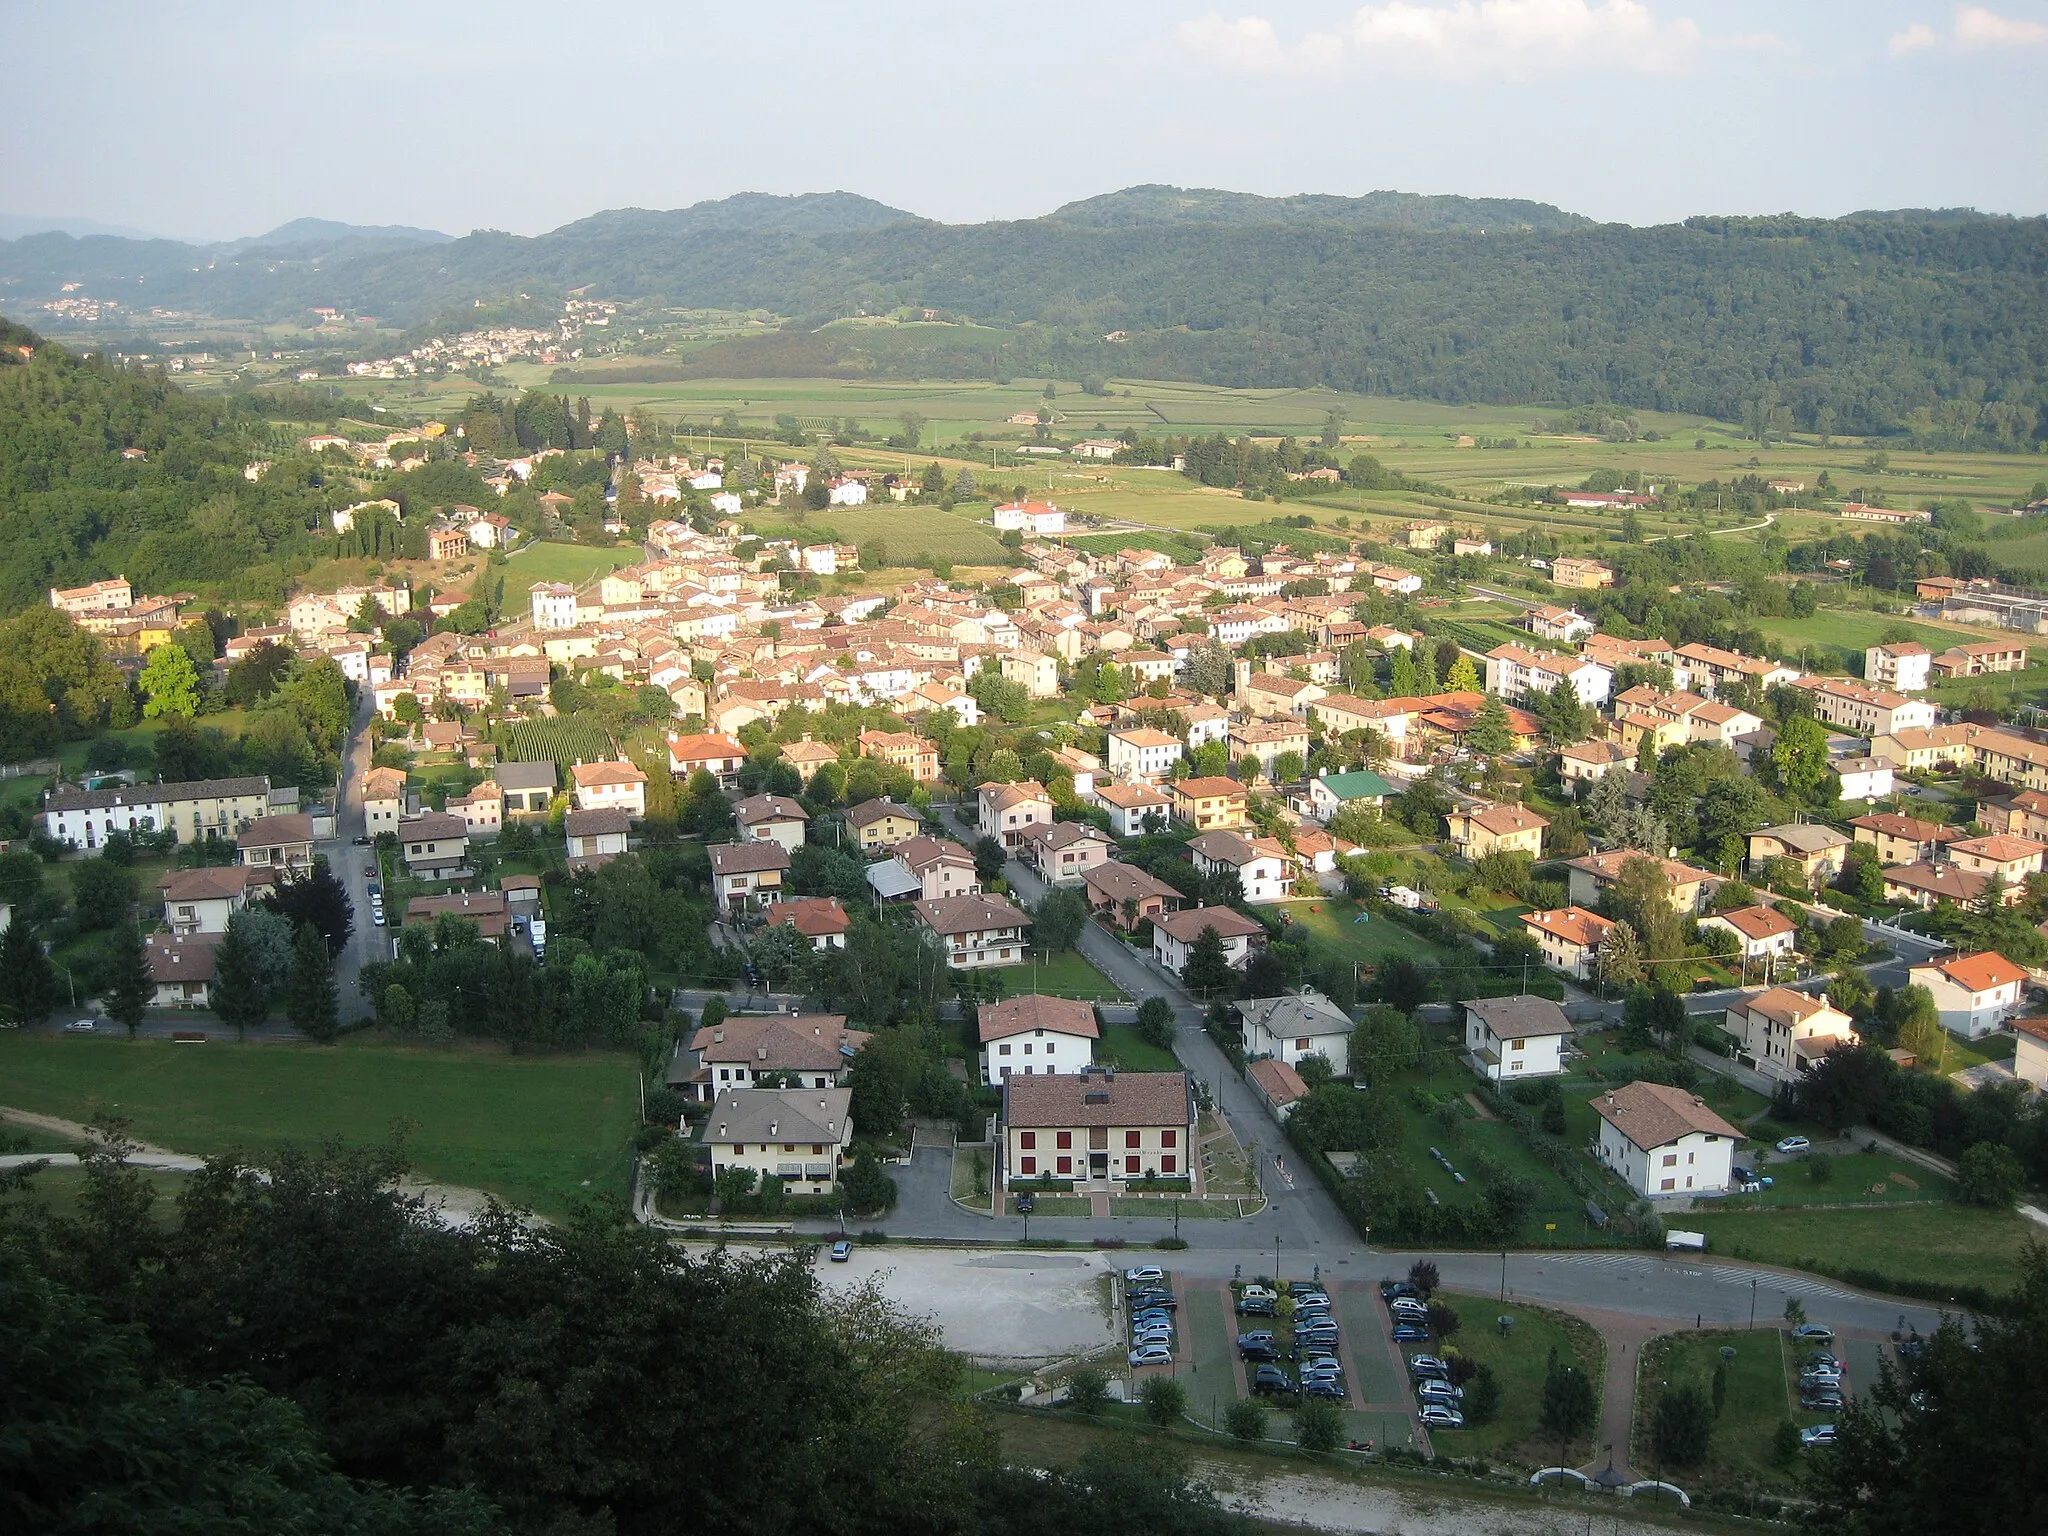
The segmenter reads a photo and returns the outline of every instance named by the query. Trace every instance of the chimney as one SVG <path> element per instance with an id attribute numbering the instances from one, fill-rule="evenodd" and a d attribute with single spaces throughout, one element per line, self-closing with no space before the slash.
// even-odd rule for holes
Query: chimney
<path id="1" fill-rule="evenodd" d="M 765 1044 L 757 1047 L 757 1060 L 765 1060 L 768 1054 Z"/>
<path id="2" fill-rule="evenodd" d="M 769 1127 L 770 1137 L 771 1140 L 777 1136 L 779 1131 L 779 1122 L 772 1119 Z"/>
<path id="3" fill-rule="evenodd" d="M 713 1036 L 714 1043 L 723 1043 L 725 1039 L 725 1033 L 722 1028 L 714 1029 Z"/>

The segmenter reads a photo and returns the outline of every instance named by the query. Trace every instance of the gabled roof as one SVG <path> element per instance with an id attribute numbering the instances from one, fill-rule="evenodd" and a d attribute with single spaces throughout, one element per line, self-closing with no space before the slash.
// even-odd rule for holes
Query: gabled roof
<path id="1" fill-rule="evenodd" d="M 253 876 L 266 875 L 270 872 L 237 864 L 170 871 L 160 880 L 159 887 L 166 903 L 231 899 L 247 895 Z"/>
<path id="2" fill-rule="evenodd" d="M 1873 813 L 1854 818 L 1848 823 L 1851 827 L 1867 830 L 1896 838 L 1918 842 L 1950 842 L 1960 838 L 1961 832 L 1942 824 L 1891 813 Z"/>
<path id="3" fill-rule="evenodd" d="M 1095 1069 L 1080 1075 L 1014 1076 L 1004 1079 L 1003 1122 L 1012 1127 L 1104 1127 L 1188 1126 L 1194 1117 L 1185 1072 L 1124 1073 Z"/>
<path id="4" fill-rule="evenodd" d="M 564 817 L 563 828 L 566 837 L 581 838 L 610 834 L 622 834 L 630 831 L 631 819 L 627 812 L 619 808 L 602 808 L 589 810 L 568 812 Z"/>
<path id="5" fill-rule="evenodd" d="M 417 817 L 401 820 L 396 833 L 402 842 L 415 839 L 432 841 L 467 837 L 467 824 L 461 816 L 445 812 L 428 812 Z"/>
<path id="6" fill-rule="evenodd" d="M 1949 845 L 1949 855 L 1968 854 L 1996 863 L 2018 862 L 2039 855 L 2048 850 L 2048 845 L 2029 839 L 2008 835 L 1992 835 L 1984 837 L 1958 840 Z"/>
<path id="7" fill-rule="evenodd" d="M 808 938 L 827 937 L 845 932 L 851 927 L 851 919 L 836 897 L 794 897 L 777 902 L 768 908 L 766 917 L 769 925 L 788 924 Z"/>
<path id="8" fill-rule="evenodd" d="M 1306 1096 L 1309 1090 L 1295 1068 L 1284 1062 L 1273 1058 L 1262 1058 L 1249 1063 L 1247 1071 L 1275 1107 L 1282 1107 Z"/>
<path id="9" fill-rule="evenodd" d="M 1745 937 L 1753 941 L 1760 941 L 1796 931 L 1797 925 L 1776 910 L 1767 906 L 1757 905 L 1710 915 L 1730 925 Z"/>
<path id="10" fill-rule="evenodd" d="M 152 933 L 146 938 L 146 957 L 153 980 L 160 984 L 211 982 L 215 973 L 216 951 L 226 934 L 198 934 L 179 936 L 163 933 Z"/>
<path id="11" fill-rule="evenodd" d="M 1453 817 L 1462 817 L 1470 823 L 1498 836 L 1504 836 L 1546 828 L 1549 824 L 1547 819 L 1523 806 L 1511 804 L 1496 804 L 1469 811 L 1453 811 Z"/>
<path id="12" fill-rule="evenodd" d="M 270 815 L 258 818 L 238 836 L 238 847 L 273 847 L 312 842 L 312 822 L 309 814 L 298 813 Z"/>
<path id="13" fill-rule="evenodd" d="M 921 823 L 922 819 L 915 809 L 887 797 L 883 797 L 863 802 L 846 811 L 846 824 L 856 829 L 881 821 L 890 816 L 897 816 L 908 820 L 915 824 Z"/>
<path id="14" fill-rule="evenodd" d="M 1592 1102 L 1593 1109 L 1637 1147 L 1647 1152 L 1698 1132 L 1739 1140 L 1742 1133 L 1713 1111 L 1696 1095 L 1675 1087 L 1638 1080 L 1597 1097 Z"/>
<path id="15" fill-rule="evenodd" d="M 978 792 L 985 807 L 998 811 L 1020 804 L 1033 803 L 1051 804 L 1050 795 L 1043 786 L 1033 779 L 1010 783 L 986 783 L 980 786 Z"/>
<path id="16" fill-rule="evenodd" d="M 973 855 L 964 845 L 949 839 L 928 835 L 918 835 L 897 844 L 891 852 L 892 859 L 914 875 L 921 877 L 924 869 L 946 862 L 973 866 Z"/>
<path id="17" fill-rule="evenodd" d="M 2002 986 L 2024 981 L 2026 974 L 2023 969 L 1995 951 L 1986 951 L 1964 956 L 1956 956 L 1913 967 L 1915 971 L 1926 969 L 1935 970 L 1957 985 L 1973 993 L 1989 991 Z"/>
<path id="18" fill-rule="evenodd" d="M 1815 824 L 1806 823 L 1781 825 L 1758 829 L 1750 834 L 1750 838 L 1770 838 L 1793 850 L 1808 855 L 1821 853 L 1848 845 L 1849 839 L 1835 828 Z"/>
<path id="19" fill-rule="evenodd" d="M 1542 934 L 1551 935 L 1577 947 L 1597 949 L 1614 927 L 1612 921 L 1581 907 L 1569 906 L 1562 909 L 1524 913 L 1521 919 L 1524 926 Z"/>
<path id="20" fill-rule="evenodd" d="M 1116 860 L 1111 860 L 1082 871 L 1081 881 L 1111 901 L 1144 900 L 1155 896 L 1178 900 L 1181 893 L 1174 887 L 1143 868 Z"/>
<path id="21" fill-rule="evenodd" d="M 713 845 L 709 851 L 714 875 L 763 872 L 789 869 L 790 853 L 779 843 L 771 840 Z"/>
<path id="22" fill-rule="evenodd" d="M 1099 1037 L 1100 1032 L 1092 1005 L 1085 1002 L 1033 994 L 981 1005 L 978 1011 L 979 1042 L 984 1043 L 1037 1030 L 1046 1030 L 1093 1039 Z"/>
<path id="23" fill-rule="evenodd" d="M 1377 774 L 1365 769 L 1360 769 L 1322 775 L 1310 782 L 1321 784 L 1325 791 L 1340 801 L 1387 796 L 1394 792 L 1391 785 Z"/>
<path id="24" fill-rule="evenodd" d="M 913 903 L 914 909 L 933 932 L 940 935 L 983 932 L 1029 926 L 1029 916 L 1001 897 L 989 895 L 963 895 L 951 897 L 921 899 Z"/>
<path id="25" fill-rule="evenodd" d="M 572 765 L 572 778 L 579 787 L 597 787 L 626 784 L 644 784 L 647 780 L 647 774 L 633 763 L 622 761 L 601 761 Z"/>
<path id="26" fill-rule="evenodd" d="M 1245 786 L 1229 778 L 1217 776 L 1204 776 L 1175 781 L 1169 786 L 1172 792 L 1179 797 L 1193 799 L 1224 797 L 1244 797 L 1249 794 Z"/>
<path id="27" fill-rule="evenodd" d="M 1024 839 L 1052 851 L 1058 851 L 1079 842 L 1093 841 L 1114 847 L 1114 839 L 1090 823 L 1063 822 L 1039 823 L 1027 828 L 1023 834 Z"/>
<path id="28" fill-rule="evenodd" d="M 851 1090 L 846 1088 L 821 1089 L 737 1089 L 721 1094 L 705 1124 L 706 1142 L 733 1146 L 757 1141 L 766 1144 L 826 1144 L 837 1147 L 847 1129 Z"/>
<path id="29" fill-rule="evenodd" d="M 1495 1036 L 1504 1039 L 1516 1039 L 1534 1036 L 1568 1035 L 1573 1032 L 1573 1025 L 1560 1005 L 1546 998 L 1530 996 L 1461 1000 L 1461 1006 L 1484 1022 Z"/>
<path id="30" fill-rule="evenodd" d="M 558 781 L 557 766 L 551 761 L 500 762 L 493 768 L 492 777 L 504 790 L 523 792 L 537 790 L 553 791 Z"/>
<path id="31" fill-rule="evenodd" d="M 1165 794 L 1147 784 L 1097 784 L 1092 791 L 1095 798 L 1119 809 L 1139 810 L 1149 807 L 1169 807 L 1172 800 Z"/>
<path id="32" fill-rule="evenodd" d="M 704 1062 L 743 1063 L 759 1071 L 842 1070 L 869 1037 L 867 1033 L 847 1029 L 844 1015 L 731 1015 L 718 1024 L 698 1028 L 689 1040 L 690 1049 Z"/>
<path id="33" fill-rule="evenodd" d="M 762 794 L 742 799 L 734 804 L 733 809 L 736 821 L 741 825 L 748 826 L 764 822 L 787 821 L 808 821 L 808 814 L 796 801 L 780 795 Z"/>
<path id="34" fill-rule="evenodd" d="M 1348 1037 L 1355 1025 L 1348 1014 L 1320 992 L 1305 988 L 1302 992 L 1241 1001 L 1235 1006 L 1247 1027 L 1259 1026 L 1275 1037 L 1293 1038 L 1338 1035 Z"/>
<path id="35" fill-rule="evenodd" d="M 1748 1012 L 1762 1015 L 1785 1024 L 1796 1026 L 1808 1018 L 1830 1011 L 1831 1007 L 1825 998 L 1811 996 L 1788 987 L 1775 986 L 1739 1005 Z"/>
<path id="36" fill-rule="evenodd" d="M 1193 944 L 1205 929 L 1213 928 L 1222 939 L 1263 934 L 1265 930 L 1261 924 L 1229 907 L 1198 907 L 1191 909 L 1164 914 L 1154 919 L 1154 926 L 1180 942 Z"/>

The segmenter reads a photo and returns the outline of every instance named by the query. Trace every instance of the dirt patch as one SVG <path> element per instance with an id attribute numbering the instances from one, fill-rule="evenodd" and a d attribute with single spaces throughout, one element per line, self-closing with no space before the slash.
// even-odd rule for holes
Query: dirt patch
<path id="1" fill-rule="evenodd" d="M 1481 1121 L 1499 1121 L 1501 1117 L 1486 1104 L 1476 1093 L 1468 1092 L 1464 1096 L 1465 1101 L 1473 1110 L 1476 1118 Z"/>

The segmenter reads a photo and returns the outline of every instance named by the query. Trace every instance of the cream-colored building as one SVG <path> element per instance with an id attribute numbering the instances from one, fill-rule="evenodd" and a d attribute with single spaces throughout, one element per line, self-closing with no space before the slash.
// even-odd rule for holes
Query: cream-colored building
<path id="1" fill-rule="evenodd" d="M 1199 1160 L 1191 1143 L 1196 1112 L 1185 1072 L 1131 1073 L 1091 1067 L 1076 1075 L 1013 1075 L 1003 1080 L 1001 1183 L 1009 1188 L 1043 1178 L 1111 1188 L 1146 1177 L 1199 1179 Z"/>
<path id="2" fill-rule="evenodd" d="M 1851 1018 L 1826 1001 L 1785 987 L 1776 987 L 1732 1003 L 1727 1010 L 1723 1028 L 1735 1040 L 1740 1063 L 1774 1079 L 1789 1080 L 1808 1071 L 1836 1047 L 1860 1043 Z"/>
<path id="3" fill-rule="evenodd" d="M 270 784 L 265 775 L 215 780 L 116 786 L 92 790 L 60 787 L 46 793 L 40 809 L 46 834 L 57 843 L 89 851 L 103 847 L 109 833 L 170 830 L 186 843 L 200 841 L 210 834 L 223 840 L 234 838 L 269 810 Z"/>
<path id="4" fill-rule="evenodd" d="M 849 1087 L 819 1089 L 733 1089 L 721 1095 L 704 1123 L 704 1141 L 709 1149 L 714 1176 L 732 1168 L 743 1168 L 762 1178 L 779 1177 L 790 1195 L 830 1195 L 836 1188 L 839 1167 L 852 1140 Z"/>

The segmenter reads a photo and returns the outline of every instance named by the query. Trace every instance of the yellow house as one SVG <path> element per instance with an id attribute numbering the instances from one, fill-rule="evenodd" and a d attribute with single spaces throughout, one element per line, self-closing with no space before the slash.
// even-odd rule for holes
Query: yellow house
<path id="1" fill-rule="evenodd" d="M 1198 831 L 1239 828 L 1248 825 L 1248 794 L 1243 786 L 1228 778 L 1210 776 L 1174 781 L 1167 786 L 1175 818 Z"/>
<path id="2" fill-rule="evenodd" d="M 913 810 L 884 796 L 850 808 L 846 814 L 846 823 L 863 851 L 871 852 L 895 846 L 919 834 L 922 826 L 921 820 Z"/>
<path id="3" fill-rule="evenodd" d="M 1534 857 L 1541 856 L 1542 832 L 1548 825 L 1547 819 L 1520 805 L 1496 804 L 1465 810 L 1453 810 L 1447 817 L 1450 839 L 1462 854 L 1474 860 L 1495 852 L 1525 852 Z"/>

